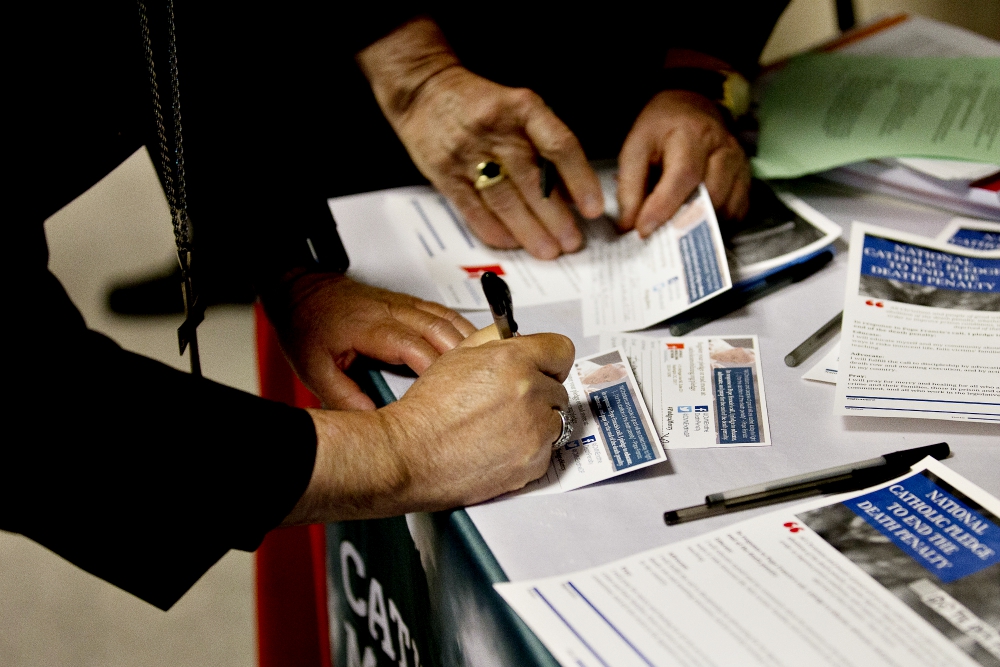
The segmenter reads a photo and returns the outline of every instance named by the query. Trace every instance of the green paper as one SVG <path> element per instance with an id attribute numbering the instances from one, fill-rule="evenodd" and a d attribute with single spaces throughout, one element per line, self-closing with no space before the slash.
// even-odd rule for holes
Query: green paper
<path id="1" fill-rule="evenodd" d="M 755 175 L 762 178 L 787 178 L 796 177 L 867 159 L 890 157 L 920 157 L 945 158 L 1000 164 L 1000 58 L 907 58 L 813 53 L 792 60 L 767 89 L 759 111 L 760 127 L 757 156 L 751 161 Z"/>

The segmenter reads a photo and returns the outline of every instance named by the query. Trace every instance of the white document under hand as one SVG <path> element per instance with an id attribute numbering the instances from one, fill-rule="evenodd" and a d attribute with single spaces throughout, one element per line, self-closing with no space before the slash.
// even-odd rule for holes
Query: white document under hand
<path id="1" fill-rule="evenodd" d="M 852 226 L 835 410 L 837 414 L 959 420 L 1000 423 L 1000 251 L 978 251 L 857 222 Z"/>
<path id="2" fill-rule="evenodd" d="M 583 332 L 586 337 L 605 331 L 627 331 L 645 328 L 679 314 L 730 288 L 732 283 L 722 238 L 712 203 L 703 184 L 689 201 L 665 224 L 646 239 L 640 239 L 636 231 L 618 237 L 609 227 L 600 238 L 588 238 L 590 285 L 582 298 Z"/>
<path id="3" fill-rule="evenodd" d="M 774 512 L 598 567 L 539 580 L 494 584 L 495 588 L 541 640 L 561 665 L 577 667 L 771 667 L 799 665 L 857 667 L 983 667 L 1000 662 L 1000 502 L 930 457 L 914 467 L 913 473 L 861 492 L 820 499 Z"/>
<path id="4" fill-rule="evenodd" d="M 666 449 L 689 449 L 696 448 L 771 445 L 757 336 L 687 336 L 683 338 L 659 338 L 647 335 L 606 333 L 601 335 L 601 348 L 620 347 L 629 359 L 660 440 Z"/>
<path id="5" fill-rule="evenodd" d="M 389 194 L 385 200 L 387 217 L 401 243 L 425 268 L 439 292 L 442 304 L 452 308 L 466 310 L 484 310 L 489 308 L 478 279 L 484 272 L 491 271 L 504 278 L 511 291 L 513 303 L 519 307 L 539 305 L 580 298 L 589 274 L 580 273 L 579 262 L 564 256 L 552 261 L 538 260 L 523 250 L 500 250 L 488 247 L 475 237 L 465 221 L 442 194 L 429 190 L 423 193 Z"/>
<path id="6" fill-rule="evenodd" d="M 537 495 L 563 492 L 582 487 L 667 460 L 653 427 L 626 356 L 618 348 L 576 360 L 565 383 L 570 401 L 568 414 L 573 427 L 572 441 L 554 450 L 546 475 L 511 495 Z"/>
<path id="7" fill-rule="evenodd" d="M 489 308 L 478 281 L 483 272 L 492 271 L 507 281 L 515 306 L 531 306 L 583 298 L 584 335 L 595 335 L 604 330 L 620 331 L 644 328 L 678 314 L 731 287 L 732 283 L 718 222 L 706 189 L 702 184 L 680 211 L 647 239 L 640 239 L 637 232 L 619 235 L 608 218 L 579 222 L 587 240 L 584 250 L 549 261 L 537 260 L 523 250 L 499 250 L 487 247 L 475 237 L 464 220 L 443 196 L 430 190 L 425 193 L 391 194 L 386 197 L 387 217 L 401 243 L 424 266 L 438 290 L 442 303 L 452 308 L 472 310 Z"/>

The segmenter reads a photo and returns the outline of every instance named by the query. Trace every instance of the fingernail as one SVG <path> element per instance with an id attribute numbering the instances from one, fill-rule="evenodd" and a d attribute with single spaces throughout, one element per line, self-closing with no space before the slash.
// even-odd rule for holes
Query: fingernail
<path id="1" fill-rule="evenodd" d="M 552 240 L 546 239 L 538 244 L 535 249 L 535 256 L 544 259 L 553 259 L 557 257 L 561 254 L 561 248 Z"/>
<path id="2" fill-rule="evenodd" d="M 571 253 L 576 251 L 581 247 L 583 239 L 582 235 L 579 230 L 574 227 L 572 230 L 564 234 L 560 240 L 561 247 L 563 252 Z"/>
<path id="3" fill-rule="evenodd" d="M 595 217 L 599 215 L 603 212 L 603 204 L 602 199 L 593 194 L 584 196 L 583 208 L 583 212 L 586 217 Z"/>

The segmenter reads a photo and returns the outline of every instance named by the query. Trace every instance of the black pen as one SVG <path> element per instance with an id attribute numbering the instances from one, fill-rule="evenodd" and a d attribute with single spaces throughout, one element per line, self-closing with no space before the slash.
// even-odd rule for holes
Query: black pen
<path id="1" fill-rule="evenodd" d="M 706 496 L 705 504 L 664 512 L 664 519 L 668 526 L 744 509 L 820 494 L 856 490 L 881 483 L 903 474 L 919 461 L 928 456 L 941 460 L 950 455 L 950 446 L 945 442 L 891 453 L 876 458 L 735 489 Z"/>
<path id="2" fill-rule="evenodd" d="M 510 291 L 505 281 L 494 272 L 488 271 L 481 276 L 481 283 L 497 329 L 501 339 L 510 338 L 517 334 L 518 326 L 512 315 L 512 301 Z"/>
<path id="3" fill-rule="evenodd" d="M 784 361 L 787 366 L 792 367 L 797 366 L 837 333 L 841 330 L 843 311 L 841 311 L 787 355 L 785 356 Z"/>
<path id="4" fill-rule="evenodd" d="M 765 277 L 743 289 L 733 289 L 719 295 L 672 319 L 668 324 L 672 336 L 679 337 L 712 321 L 722 317 L 742 307 L 790 284 L 797 282 L 813 274 L 833 259 L 833 251 L 826 250 L 803 262 L 798 263 Z"/>

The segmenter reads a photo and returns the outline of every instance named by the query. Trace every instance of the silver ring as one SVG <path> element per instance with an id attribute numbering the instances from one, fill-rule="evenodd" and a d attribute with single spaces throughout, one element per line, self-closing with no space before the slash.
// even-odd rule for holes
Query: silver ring
<path id="1" fill-rule="evenodd" d="M 558 409 L 556 410 L 560 417 L 561 421 L 561 431 L 559 437 L 551 444 L 554 449 L 564 446 L 569 441 L 573 433 L 573 425 L 570 421 L 567 412 Z"/>

